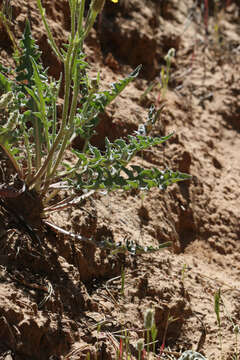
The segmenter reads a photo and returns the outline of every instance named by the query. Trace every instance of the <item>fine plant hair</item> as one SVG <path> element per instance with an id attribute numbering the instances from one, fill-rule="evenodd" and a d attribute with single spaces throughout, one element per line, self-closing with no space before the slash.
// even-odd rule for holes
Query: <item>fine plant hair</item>
<path id="1" fill-rule="evenodd" d="M 163 137 L 151 137 L 148 130 L 150 124 L 154 124 L 160 115 L 153 105 L 149 110 L 148 117 L 134 134 L 111 142 L 105 137 L 105 151 L 100 150 L 91 144 L 91 138 L 96 132 L 96 128 L 101 120 L 99 116 L 105 109 L 124 89 L 132 81 L 137 77 L 141 69 L 141 64 L 125 78 L 114 83 L 106 90 L 101 89 L 99 76 L 91 80 L 88 74 L 89 67 L 84 50 L 84 42 L 90 31 L 97 16 L 104 6 L 105 1 L 92 0 L 86 17 L 85 0 L 69 0 L 71 27 L 67 43 L 59 49 L 47 20 L 41 0 L 36 1 L 49 43 L 58 60 L 63 64 L 64 71 L 57 80 L 49 76 L 41 61 L 41 54 L 32 35 L 29 21 L 26 20 L 25 30 L 13 56 L 15 67 L 10 70 L 0 65 L 0 106 L 2 110 L 0 121 L 0 146 L 10 161 L 17 176 L 17 185 L 3 184 L 4 189 L 0 194 L 1 201 L 8 204 L 10 196 L 12 208 L 15 197 L 17 202 L 23 193 L 40 200 L 39 217 L 44 218 L 49 212 L 61 210 L 68 206 L 72 206 L 97 190 L 107 192 L 121 189 L 125 191 L 133 189 L 146 190 L 156 187 L 162 190 L 173 183 L 191 178 L 187 174 L 167 169 L 145 169 L 139 166 L 129 165 L 134 156 L 146 149 L 162 144 L 174 135 L 172 133 Z M 80 151 L 72 148 L 72 140 L 80 135 L 84 145 Z M 71 164 L 65 162 L 66 152 L 69 148 L 72 152 L 74 159 Z M 69 195 L 60 200 L 57 194 L 63 190 L 68 190 Z M 60 108 L 59 93 L 63 87 L 63 106 Z M 0 16 L 4 21 L 4 25 L 8 23 L 7 15 L 2 11 Z M 27 202 L 22 206 L 28 206 Z"/>

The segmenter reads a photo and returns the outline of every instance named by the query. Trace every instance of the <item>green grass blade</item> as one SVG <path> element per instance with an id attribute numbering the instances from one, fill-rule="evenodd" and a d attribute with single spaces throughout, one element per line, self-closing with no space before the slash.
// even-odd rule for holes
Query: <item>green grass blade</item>
<path id="1" fill-rule="evenodd" d="M 219 328 L 221 326 L 220 311 L 220 302 L 221 296 L 220 289 L 215 293 L 214 300 L 214 308 L 216 315 Z"/>

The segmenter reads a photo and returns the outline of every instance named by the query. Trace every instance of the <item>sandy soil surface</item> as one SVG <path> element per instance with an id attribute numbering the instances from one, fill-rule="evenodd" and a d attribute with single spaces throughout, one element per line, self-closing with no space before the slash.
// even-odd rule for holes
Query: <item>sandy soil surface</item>
<path id="1" fill-rule="evenodd" d="M 160 252 L 135 256 L 124 254 L 113 255 L 111 251 L 84 244 L 75 239 L 45 230 L 41 246 L 33 242 L 25 230 L 1 214 L 1 225 L 10 227 L 0 238 L 0 359 L 30 360 L 61 359 L 117 359 L 120 337 L 127 334 L 129 341 L 129 359 L 137 359 L 136 341 L 144 336 L 144 314 L 147 308 L 154 309 L 157 334 L 156 354 L 151 353 L 151 359 L 178 359 L 185 350 L 191 349 L 199 352 L 209 359 L 240 360 L 240 346 L 237 342 L 237 328 L 240 324 L 240 237 L 240 182 L 240 9 L 238 1 L 225 1 L 216 17 L 213 0 L 209 2 L 209 18 L 203 11 L 203 1 L 183 0 L 156 1 L 138 0 L 121 1 L 116 6 L 109 1 L 87 41 L 85 49 L 93 77 L 100 70 L 103 88 L 126 75 L 140 63 L 144 65 L 141 74 L 106 111 L 93 143 L 103 149 L 105 135 L 111 140 L 131 134 L 145 121 L 150 103 L 158 105 L 163 100 L 158 86 L 161 68 L 165 63 L 164 57 L 172 46 L 177 51 L 171 67 L 165 108 L 160 121 L 153 130 L 154 135 L 164 135 L 174 131 L 175 135 L 164 145 L 138 155 L 134 161 L 146 167 L 170 168 L 191 174 L 192 180 L 174 185 L 165 192 L 153 190 L 143 196 L 137 192 L 124 193 L 120 192 L 107 195 L 96 194 L 74 209 L 51 214 L 48 220 L 67 230 L 100 240 L 106 238 L 115 242 L 131 240 L 143 245 L 156 246 L 166 241 L 172 241 L 172 247 Z M 58 78 L 62 69 L 47 42 L 35 1 L 31 0 L 12 1 L 13 19 L 12 28 L 17 38 L 21 36 L 27 15 L 31 18 L 33 33 L 43 54 L 43 66 L 49 66 L 49 74 Z M 66 0 L 43 0 L 58 46 L 65 43 L 69 29 L 69 13 Z M 4 27 L 0 25 L 0 59 L 5 66 L 11 64 L 12 46 Z M 221 337 L 214 308 L 214 296 L 221 288 Z M 125 290 L 121 292 L 121 272 L 125 272 Z M 156 86 L 143 97 L 144 92 L 153 81 Z M 81 146 L 77 138 L 74 146 Z"/>

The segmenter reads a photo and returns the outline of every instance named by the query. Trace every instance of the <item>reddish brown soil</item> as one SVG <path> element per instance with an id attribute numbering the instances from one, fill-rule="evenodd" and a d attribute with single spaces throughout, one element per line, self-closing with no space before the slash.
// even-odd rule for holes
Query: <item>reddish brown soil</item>
<path id="1" fill-rule="evenodd" d="M 240 209 L 239 205 L 240 145 L 240 27 L 239 20 L 240 10 L 238 1 L 227 1 L 228 7 L 219 12 L 219 28 L 220 44 L 218 40 L 212 0 L 210 7 L 208 30 L 206 34 L 201 8 L 192 0 L 146 1 L 134 0 L 130 2 L 122 0 L 117 6 L 108 2 L 96 27 L 89 36 L 85 50 L 94 76 L 100 69 L 103 88 L 113 81 L 126 75 L 135 66 L 142 62 L 143 68 L 140 78 L 131 84 L 103 116 L 94 144 L 103 147 L 105 136 L 114 139 L 135 131 L 140 123 L 145 122 L 148 106 L 159 99 L 159 91 L 156 87 L 140 102 L 141 96 L 151 82 L 158 78 L 166 54 L 171 47 L 176 48 L 176 57 L 172 65 L 166 107 L 160 123 L 154 129 L 154 135 L 167 134 L 173 130 L 177 134 L 165 145 L 144 153 L 134 161 L 148 167 L 166 167 L 190 173 L 193 180 L 175 185 L 165 192 L 152 190 L 142 198 L 139 193 L 117 193 L 105 196 L 96 194 L 78 208 L 51 215 L 50 220 L 60 226 L 79 234 L 98 239 L 107 237 L 117 242 L 127 238 L 145 245 L 155 246 L 165 241 L 173 241 L 172 249 L 152 254 L 136 256 L 112 254 L 69 238 L 46 232 L 40 245 L 19 225 L 0 238 L 0 358 L 9 360 L 86 359 L 86 354 L 90 353 L 90 359 L 115 359 L 121 329 L 130 329 L 129 334 L 131 359 L 138 358 L 134 344 L 143 334 L 143 314 L 148 307 L 155 309 L 155 319 L 158 331 L 157 355 L 165 335 L 165 349 L 174 353 L 158 356 L 152 355 L 152 359 L 178 359 L 183 351 L 190 349 L 199 351 L 209 359 L 240 359 L 240 344 L 236 351 L 236 339 L 233 329 L 234 325 L 240 325 L 240 254 Z M 13 4 L 13 30 L 17 37 L 22 33 L 27 13 L 31 15 L 33 32 L 43 53 L 43 60 L 51 75 L 58 77 L 62 69 L 49 47 L 35 2 L 31 0 L 16 0 Z M 66 0 L 43 0 L 55 36 L 59 45 L 66 41 L 69 28 L 69 14 Z M 0 57 L 5 66 L 9 66 L 12 52 L 11 43 L 3 27 L 0 27 Z M 220 288 L 224 305 L 221 309 L 222 341 L 222 356 L 220 350 L 217 321 L 214 311 L 214 295 Z M 121 296 L 121 268 L 125 267 L 125 294 Z M 1 215 L 1 227 L 7 220 Z M 53 292 L 47 297 L 51 286 Z"/>

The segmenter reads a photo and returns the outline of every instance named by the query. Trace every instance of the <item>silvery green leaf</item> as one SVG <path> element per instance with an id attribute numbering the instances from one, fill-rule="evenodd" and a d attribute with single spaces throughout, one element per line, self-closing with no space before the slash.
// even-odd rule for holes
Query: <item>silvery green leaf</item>
<path id="1" fill-rule="evenodd" d="M 178 360 L 207 360 L 207 358 L 206 358 L 201 354 L 192 350 L 188 350 L 184 352 Z"/>

